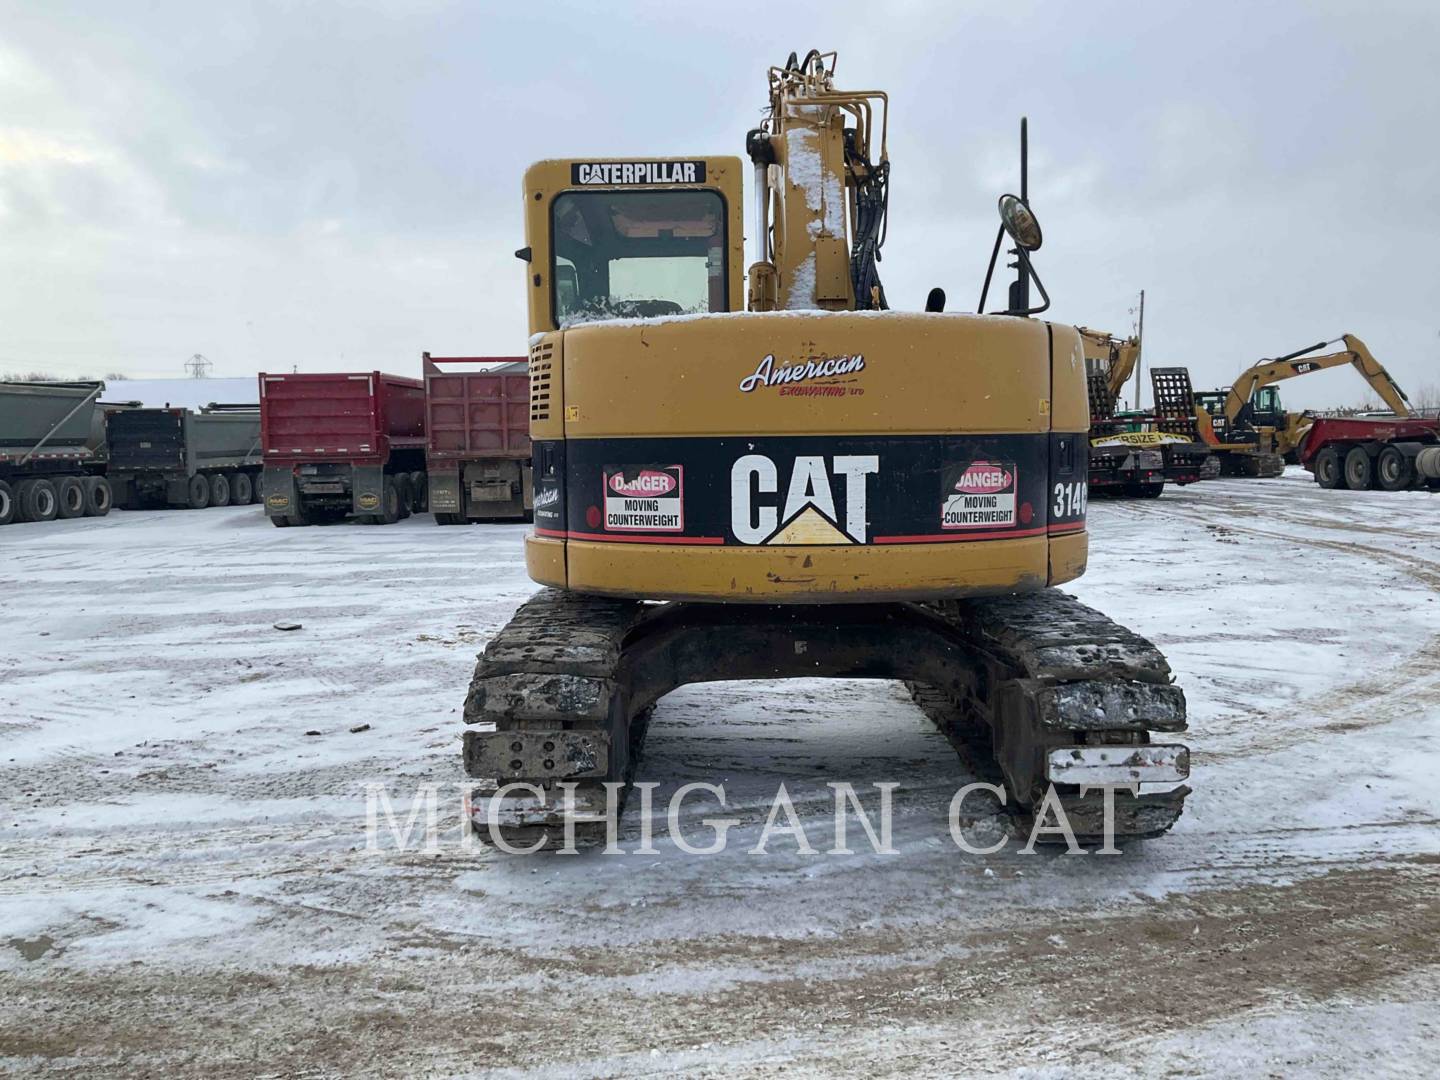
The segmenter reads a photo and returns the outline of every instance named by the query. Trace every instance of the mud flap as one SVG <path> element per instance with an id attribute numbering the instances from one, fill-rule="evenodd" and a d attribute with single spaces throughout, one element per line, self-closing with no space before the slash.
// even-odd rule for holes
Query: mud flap
<path id="1" fill-rule="evenodd" d="M 297 513 L 301 508 L 293 468 L 281 468 L 267 468 L 263 470 L 263 489 L 265 493 L 264 504 L 266 515 L 271 518 L 282 517 Z"/>
<path id="2" fill-rule="evenodd" d="M 138 498 L 135 484 L 133 479 L 127 475 L 119 474 L 111 474 L 107 479 L 110 485 L 112 493 L 112 505 L 117 508 L 126 510 L 137 509 Z"/>
<path id="3" fill-rule="evenodd" d="M 437 469 L 431 466 L 428 472 L 429 494 L 429 508 L 434 513 L 460 513 L 462 509 L 459 469 Z"/>
<path id="4" fill-rule="evenodd" d="M 171 506 L 187 506 L 189 502 L 189 474 L 168 474 L 165 478 L 165 502 Z"/>
<path id="5" fill-rule="evenodd" d="M 357 515 L 372 515 L 381 513 L 383 508 L 385 477 L 383 466 L 377 465 L 356 466 L 352 466 L 352 512 Z"/>

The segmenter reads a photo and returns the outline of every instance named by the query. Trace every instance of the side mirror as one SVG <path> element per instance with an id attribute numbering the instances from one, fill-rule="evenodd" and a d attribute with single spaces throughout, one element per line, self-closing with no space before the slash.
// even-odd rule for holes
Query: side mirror
<path id="1" fill-rule="evenodd" d="M 999 201 L 998 208 L 1003 227 L 1016 246 L 1027 252 L 1037 251 L 1042 246 L 1043 238 L 1042 231 L 1037 219 L 1024 200 L 1012 194 L 1004 194 Z"/>
<path id="2" fill-rule="evenodd" d="M 1026 317 L 1039 314 L 1049 309 L 1050 299 L 1030 260 L 1030 253 L 1041 248 L 1043 237 L 1039 223 L 1028 204 L 1028 124 L 1023 116 L 1021 122 L 1021 178 L 1020 195 L 1006 194 L 999 199 L 998 209 L 1001 222 L 997 229 L 994 243 L 977 307 L 977 314 L 984 314 L 985 304 L 1004 241 L 1007 235 L 1014 246 L 1011 252 L 1017 259 L 1004 265 L 1017 271 L 1015 279 L 1009 286 L 1007 307 L 1003 315 Z M 1031 306 L 1029 285 L 1033 282 L 1043 301 L 1039 306 Z"/>

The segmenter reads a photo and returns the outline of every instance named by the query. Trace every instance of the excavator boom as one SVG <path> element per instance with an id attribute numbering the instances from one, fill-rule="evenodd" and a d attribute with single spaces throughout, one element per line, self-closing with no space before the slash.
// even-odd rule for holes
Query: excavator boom
<path id="1" fill-rule="evenodd" d="M 1350 363 L 1366 382 L 1398 417 L 1406 418 L 1416 415 L 1406 395 L 1361 339 L 1351 334 L 1346 334 L 1335 340 L 1344 342 L 1345 350 L 1319 356 L 1305 355 L 1334 342 L 1322 342 L 1281 358 L 1262 360 L 1243 373 L 1234 383 L 1227 395 L 1224 409 L 1227 423 L 1233 426 L 1256 390 L 1293 377 Z"/>
<path id="2" fill-rule="evenodd" d="M 1118 399 L 1126 383 L 1134 372 L 1141 354 L 1141 341 L 1136 334 L 1121 340 L 1105 332 L 1081 326 L 1076 328 L 1081 337 L 1089 374 L 1104 374 L 1107 391 L 1112 402 Z"/>

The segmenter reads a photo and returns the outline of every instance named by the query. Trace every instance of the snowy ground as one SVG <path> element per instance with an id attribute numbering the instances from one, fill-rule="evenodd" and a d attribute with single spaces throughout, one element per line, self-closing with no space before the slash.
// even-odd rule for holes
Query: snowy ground
<path id="1" fill-rule="evenodd" d="M 1115 857 L 960 853 L 946 830 L 949 796 L 971 775 L 895 685 L 860 681 L 691 686 L 660 704 L 640 776 L 658 783 L 657 807 L 686 780 L 724 782 L 738 825 L 724 855 L 688 856 L 660 838 L 653 854 L 510 857 L 455 846 L 461 701 L 475 653 L 533 588 L 523 572 L 519 527 L 437 528 L 424 516 L 393 526 L 273 530 L 255 507 L 144 513 L 4 528 L 0 548 L 0 1071 L 218 1076 L 347 1074 L 912 1073 L 1049 1077 L 1132 1075 L 1432 1075 L 1440 1012 L 1440 498 L 1323 491 L 1295 470 L 1279 481 L 1214 481 L 1148 502 L 1092 503 L 1092 566 L 1075 593 L 1161 645 L 1190 699 L 1195 793 L 1174 833 Z M 774 786 L 784 780 L 817 848 L 833 844 L 828 781 L 896 782 L 894 855 L 873 854 L 855 829 L 852 855 L 802 855 L 782 836 L 765 856 L 748 854 Z M 403 814 L 417 784 L 443 785 L 440 852 L 366 851 L 366 782 L 385 783 Z M 698 844 L 716 807 L 700 799 L 685 814 Z M 626 849 L 638 847 L 636 814 L 627 813 Z"/>

